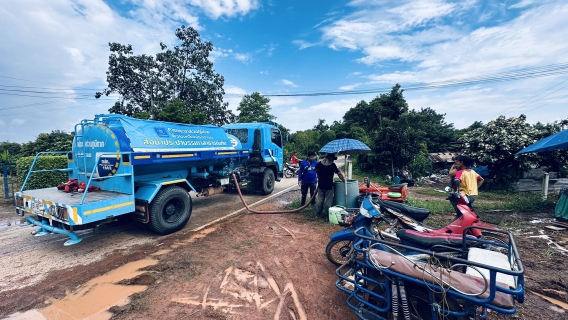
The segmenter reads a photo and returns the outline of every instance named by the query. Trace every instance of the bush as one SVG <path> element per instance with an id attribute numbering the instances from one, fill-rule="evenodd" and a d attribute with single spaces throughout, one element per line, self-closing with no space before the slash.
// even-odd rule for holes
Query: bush
<path id="1" fill-rule="evenodd" d="M 68 180 L 68 173 L 54 171 L 52 172 L 32 173 L 25 187 L 26 190 L 54 187 Z M 67 167 L 67 157 L 63 155 L 61 156 L 40 156 L 35 164 L 34 171 L 41 170 L 62 169 Z M 16 167 L 18 178 L 22 185 L 29 171 L 35 157 L 23 157 L 16 161 Z"/>

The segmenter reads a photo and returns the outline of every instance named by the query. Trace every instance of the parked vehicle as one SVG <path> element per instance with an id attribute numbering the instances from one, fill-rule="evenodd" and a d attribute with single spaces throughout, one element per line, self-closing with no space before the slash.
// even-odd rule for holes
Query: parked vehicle
<path id="1" fill-rule="evenodd" d="M 299 165 L 296 165 L 290 164 L 286 162 L 284 165 L 284 176 L 287 178 L 297 177 L 299 173 L 299 169 L 300 169 Z"/>
<path id="2" fill-rule="evenodd" d="M 508 240 L 506 245 L 502 245 L 506 254 L 485 249 L 481 247 L 467 247 L 467 235 L 463 233 L 462 246 L 453 254 L 442 254 L 428 250 L 422 250 L 368 236 L 364 226 L 354 231 L 355 239 L 353 253 L 347 261 L 336 270 L 337 279 L 336 288 L 348 294 L 347 303 L 360 319 L 423 319 L 427 320 L 444 319 L 458 320 L 473 319 L 487 319 L 489 310 L 505 314 L 516 314 L 516 302 L 524 303 L 524 268 L 511 233 L 501 230 L 496 231 Z M 476 242 L 487 243 L 484 247 L 489 248 L 489 242 L 479 238 Z"/>
<path id="3" fill-rule="evenodd" d="M 122 215 L 129 214 L 148 225 L 158 234 L 168 234 L 182 229 L 190 218 L 192 210 L 191 191 L 197 195 L 209 196 L 234 187 L 233 172 L 240 186 L 247 186 L 264 194 L 272 193 L 275 181 L 279 181 L 283 176 L 283 155 L 281 133 L 275 123 L 244 123 L 230 124 L 220 127 L 209 125 L 202 126 L 136 119 L 120 115 L 109 114 L 82 121 L 76 125 L 72 151 L 60 152 L 68 157 L 68 167 L 55 170 L 68 172 L 70 181 L 59 190 L 55 188 L 26 190 L 26 184 L 31 175 L 46 171 L 33 169 L 39 156 L 58 152 L 37 154 L 20 191 L 15 193 L 16 212 L 20 215 L 33 214 L 27 218 L 27 223 L 39 226 L 36 235 L 55 233 L 67 235 L 71 238 L 65 245 L 77 244 L 81 239 L 72 231 L 92 227 Z"/>
<path id="4" fill-rule="evenodd" d="M 364 226 L 365 235 L 385 240 L 400 242 L 419 248 L 430 248 L 437 245 L 461 246 L 462 234 L 467 230 L 468 235 L 472 236 L 471 241 L 483 236 L 481 229 L 470 227 L 484 227 L 490 229 L 497 229 L 480 221 L 476 214 L 465 204 L 465 200 L 458 192 L 450 192 L 450 197 L 457 198 L 456 207 L 457 215 L 455 219 L 445 226 L 436 229 L 422 223 L 430 214 L 429 210 L 415 207 L 396 202 L 380 200 L 378 196 L 369 193 L 361 205 L 360 212 L 346 218 L 346 223 L 350 227 L 332 234 L 326 249 L 326 256 L 330 262 L 339 265 L 346 261 L 353 249 L 354 236 L 352 231 Z M 487 234 L 488 239 L 499 243 L 503 242 L 500 238 L 492 234 Z"/>

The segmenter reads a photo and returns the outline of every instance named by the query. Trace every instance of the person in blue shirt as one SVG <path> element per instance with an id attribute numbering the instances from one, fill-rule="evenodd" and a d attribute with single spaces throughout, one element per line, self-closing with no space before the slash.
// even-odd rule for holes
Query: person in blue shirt
<path id="1" fill-rule="evenodd" d="M 313 198 L 316 187 L 318 181 L 316 172 L 314 167 L 319 163 L 316 159 L 316 152 L 310 151 L 307 158 L 301 162 L 300 167 L 298 174 L 298 183 L 301 187 L 301 192 L 302 196 L 301 201 L 301 206 L 305 205 L 307 196 L 308 188 L 310 191 L 310 197 Z M 315 201 L 311 201 L 311 205 L 315 205 Z"/>

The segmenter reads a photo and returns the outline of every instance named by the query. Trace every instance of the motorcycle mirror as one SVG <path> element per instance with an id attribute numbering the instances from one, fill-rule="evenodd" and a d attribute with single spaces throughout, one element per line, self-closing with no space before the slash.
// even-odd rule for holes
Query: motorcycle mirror
<path id="1" fill-rule="evenodd" d="M 366 186 L 368 190 L 370 187 L 370 180 L 367 176 L 365 179 L 366 179 Z"/>
<path id="2" fill-rule="evenodd" d="M 448 186 L 446 186 L 445 189 L 446 192 L 450 192 L 451 190 L 452 189 Z"/>

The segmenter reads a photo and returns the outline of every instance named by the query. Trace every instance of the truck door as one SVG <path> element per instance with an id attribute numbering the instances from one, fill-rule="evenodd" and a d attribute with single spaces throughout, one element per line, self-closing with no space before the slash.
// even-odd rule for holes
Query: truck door
<path id="1" fill-rule="evenodd" d="M 277 128 L 272 128 L 270 129 L 271 135 L 271 142 L 270 149 L 272 150 L 272 154 L 275 159 L 277 159 L 278 163 L 278 172 L 282 171 L 283 161 L 282 136 L 281 131 Z"/>

